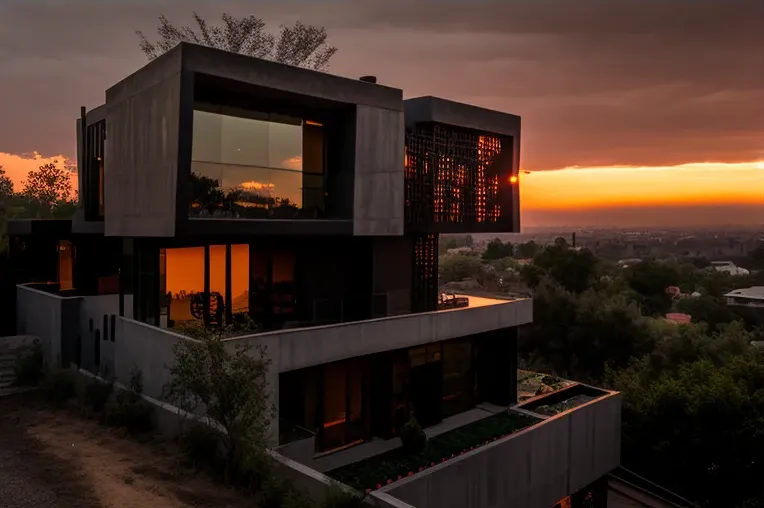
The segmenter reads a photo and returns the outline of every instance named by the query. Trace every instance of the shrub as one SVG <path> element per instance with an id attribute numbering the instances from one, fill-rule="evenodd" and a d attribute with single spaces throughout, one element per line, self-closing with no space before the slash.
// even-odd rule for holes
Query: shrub
<path id="1" fill-rule="evenodd" d="M 128 388 L 115 392 L 115 395 L 105 406 L 102 415 L 102 421 L 107 425 L 123 427 L 130 433 L 141 433 L 151 431 L 153 427 L 152 408 L 142 397 L 142 376 L 140 370 L 132 370 Z"/>
<path id="2" fill-rule="evenodd" d="M 308 508 L 314 506 L 309 497 L 295 486 L 291 480 L 272 473 L 267 475 L 262 484 L 258 498 L 258 506 L 261 508 Z"/>
<path id="3" fill-rule="evenodd" d="M 269 401 L 266 376 L 269 362 L 265 356 L 264 349 L 260 348 L 257 355 L 251 355 L 248 347 L 241 345 L 231 351 L 221 339 L 220 331 L 205 329 L 196 341 L 179 341 L 175 347 L 175 363 L 170 369 L 172 380 L 165 388 L 165 398 L 190 413 L 206 417 L 225 431 L 221 436 L 225 461 L 225 481 L 251 485 L 260 481 L 257 477 L 262 478 L 268 462 L 264 455 L 270 425 L 275 412 Z"/>
<path id="4" fill-rule="evenodd" d="M 321 505 L 321 508 L 360 508 L 365 506 L 365 500 L 366 496 L 342 487 L 334 483 L 330 488 L 325 499 Z"/>
<path id="5" fill-rule="evenodd" d="M 421 453 L 425 450 L 427 443 L 427 438 L 425 433 L 414 416 L 411 416 L 401 429 L 400 435 L 403 449 L 410 454 L 417 454 Z"/>
<path id="6" fill-rule="evenodd" d="M 31 348 L 16 358 L 14 366 L 14 384 L 18 386 L 30 386 L 37 385 L 43 377 L 44 358 L 42 348 L 38 340 L 35 340 Z"/>
<path id="7" fill-rule="evenodd" d="M 63 405 L 70 400 L 77 396 L 75 376 L 72 371 L 64 369 L 55 369 L 46 374 L 43 380 L 43 387 L 46 398 L 55 405 Z"/>
<path id="8" fill-rule="evenodd" d="M 203 424 L 196 423 L 187 428 L 180 436 L 178 441 L 182 454 L 190 466 L 199 470 L 202 466 L 208 466 L 215 470 L 221 467 L 220 447 L 222 440 L 221 433 Z"/>
<path id="9" fill-rule="evenodd" d="M 97 413 L 100 413 L 104 408 L 108 402 L 113 392 L 114 385 L 113 381 L 104 382 L 94 378 L 88 382 L 85 388 L 83 396 L 83 403 Z"/>

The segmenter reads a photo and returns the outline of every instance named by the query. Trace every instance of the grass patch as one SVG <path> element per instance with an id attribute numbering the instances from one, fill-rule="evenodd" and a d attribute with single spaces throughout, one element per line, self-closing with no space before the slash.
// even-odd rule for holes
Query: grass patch
<path id="1" fill-rule="evenodd" d="M 530 416 L 509 412 L 503 412 L 458 428 L 430 439 L 423 453 L 415 454 L 408 454 L 400 448 L 330 471 L 327 475 L 345 484 L 362 491 L 373 490 L 407 476 L 411 475 L 494 440 L 526 428 L 541 421 Z"/>

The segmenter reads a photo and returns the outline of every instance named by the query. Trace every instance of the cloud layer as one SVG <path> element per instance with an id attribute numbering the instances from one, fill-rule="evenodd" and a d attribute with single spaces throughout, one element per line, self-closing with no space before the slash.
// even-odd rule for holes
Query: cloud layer
<path id="1" fill-rule="evenodd" d="M 542 170 L 578 165 L 664 165 L 708 161 L 738 162 L 764 159 L 764 29 L 764 3 L 754 0 L 618 0 L 386 1 L 346 2 L 338 0 L 268 3 L 252 1 L 149 0 L 4 0 L 0 6 L 0 92 L 0 152 L 74 153 L 74 123 L 80 105 L 95 106 L 103 102 L 104 90 L 143 64 L 134 29 L 152 33 L 159 13 L 186 24 L 193 9 L 212 18 L 223 12 L 259 15 L 274 26 L 299 20 L 326 26 L 333 44 L 340 49 L 332 63 L 332 72 L 349 76 L 376 74 L 381 82 L 404 89 L 406 96 L 431 94 L 520 114 L 524 120 L 523 163 L 527 169 Z"/>

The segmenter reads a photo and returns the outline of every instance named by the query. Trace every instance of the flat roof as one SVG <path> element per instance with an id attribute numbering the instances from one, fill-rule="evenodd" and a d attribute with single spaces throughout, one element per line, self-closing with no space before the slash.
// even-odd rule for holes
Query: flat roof
<path id="1" fill-rule="evenodd" d="M 200 74 L 294 94 L 348 104 L 365 105 L 403 112 L 402 90 L 391 87 L 336 75 L 200 45 L 182 42 L 106 90 L 107 102 L 118 101 L 167 79 L 180 79 L 181 74 Z"/>
<path id="2" fill-rule="evenodd" d="M 753 287 L 738 289 L 732 291 L 724 295 L 726 297 L 733 297 L 750 299 L 757 300 L 764 300 L 764 286 L 753 286 Z"/>
<path id="3" fill-rule="evenodd" d="M 521 125 L 521 116 L 431 96 L 424 96 L 408 99 L 403 101 L 406 125 L 411 127 L 419 123 L 433 122 L 490 133 L 513 136 L 519 136 Z"/>

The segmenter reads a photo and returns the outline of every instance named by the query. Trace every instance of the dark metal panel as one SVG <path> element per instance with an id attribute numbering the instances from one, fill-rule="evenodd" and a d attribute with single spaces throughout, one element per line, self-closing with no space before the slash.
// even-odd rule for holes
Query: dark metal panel
<path id="1" fill-rule="evenodd" d="M 412 302 L 412 311 L 417 312 L 433 311 L 437 309 L 438 293 L 438 236 L 434 234 L 418 235 L 413 242 L 413 261 Z"/>
<path id="2" fill-rule="evenodd" d="M 208 235 L 212 236 L 227 235 L 276 235 L 282 236 L 299 235 L 311 236 L 324 235 L 352 235 L 353 229 L 352 220 L 313 220 L 299 219 L 295 220 L 251 219 L 192 219 L 188 220 L 185 232 L 187 236 Z"/>
<path id="3" fill-rule="evenodd" d="M 516 187 L 515 146 L 513 138 L 488 134 L 436 124 L 424 124 L 406 134 L 405 181 L 405 215 L 407 230 L 414 232 L 459 233 L 476 232 L 514 232 L 519 230 L 519 210 L 515 194 Z"/>

